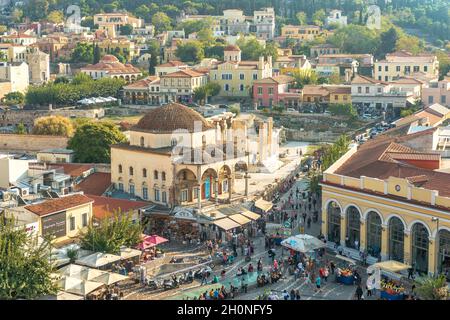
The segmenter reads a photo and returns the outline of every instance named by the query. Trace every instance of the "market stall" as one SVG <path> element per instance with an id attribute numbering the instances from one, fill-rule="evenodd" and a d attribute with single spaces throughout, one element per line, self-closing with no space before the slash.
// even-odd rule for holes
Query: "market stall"
<path id="1" fill-rule="evenodd" d="M 263 213 L 267 213 L 268 212 L 272 209 L 273 205 L 273 203 L 265 200 L 261 198 L 261 199 L 256 200 L 254 206 L 258 209 Z"/>
<path id="2" fill-rule="evenodd" d="M 353 285 L 355 281 L 355 276 L 353 271 L 353 267 L 356 266 L 356 261 L 350 258 L 340 255 L 336 255 L 335 257 L 341 261 L 338 265 L 337 269 L 336 270 L 336 281 L 343 284 L 348 285 Z"/>
<path id="3" fill-rule="evenodd" d="M 408 265 L 397 261 L 391 260 L 387 261 L 379 262 L 372 265 L 367 269 L 367 273 L 372 273 L 378 269 L 381 270 L 379 274 L 381 278 L 379 282 L 375 287 L 380 290 L 380 298 L 387 300 L 405 300 L 405 289 L 402 283 L 402 279 L 403 275 L 400 273 L 409 269 L 411 267 Z"/>
<path id="4" fill-rule="evenodd" d="M 280 224 L 268 223 L 266 225 L 266 236 L 276 245 L 281 245 L 281 242 L 291 236 L 292 232 L 290 228 L 287 228 Z"/>

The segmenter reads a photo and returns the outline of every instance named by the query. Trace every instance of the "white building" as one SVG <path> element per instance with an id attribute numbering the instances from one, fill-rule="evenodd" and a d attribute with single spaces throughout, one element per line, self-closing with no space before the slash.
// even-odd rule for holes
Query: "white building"
<path id="1" fill-rule="evenodd" d="M 10 85 L 10 92 L 16 92 L 16 91 L 20 92 L 25 93 L 25 92 L 29 85 L 29 66 L 24 62 L 15 62 L 11 63 L 7 62 L 0 62 L 0 82 L 8 82 Z"/>
<path id="2" fill-rule="evenodd" d="M 328 26 L 332 25 L 345 26 L 347 25 L 347 16 L 343 16 L 341 10 L 332 10 L 329 14 L 329 15 L 326 19 L 326 25 Z"/>
<path id="3" fill-rule="evenodd" d="M 24 159 L 16 159 L 11 155 L 0 154 L 0 188 L 6 189 L 10 187 L 12 183 L 17 181 L 27 176 L 29 165 L 30 162 L 34 162 L 36 160 Z"/>

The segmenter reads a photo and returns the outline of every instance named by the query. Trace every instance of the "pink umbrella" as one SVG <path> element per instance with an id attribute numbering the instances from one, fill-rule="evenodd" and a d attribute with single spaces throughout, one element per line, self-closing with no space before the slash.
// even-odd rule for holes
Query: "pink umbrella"
<path id="1" fill-rule="evenodd" d="M 150 243 L 154 245 L 158 245 L 165 242 L 169 241 L 169 240 L 160 236 L 156 235 L 150 235 L 152 236 L 147 236 L 144 238 L 144 242 L 146 242 Z"/>
<path id="2" fill-rule="evenodd" d="M 156 245 L 149 242 L 144 241 L 142 242 L 141 243 L 137 245 L 137 249 L 141 250 L 145 250 L 151 247 L 155 246 Z"/>

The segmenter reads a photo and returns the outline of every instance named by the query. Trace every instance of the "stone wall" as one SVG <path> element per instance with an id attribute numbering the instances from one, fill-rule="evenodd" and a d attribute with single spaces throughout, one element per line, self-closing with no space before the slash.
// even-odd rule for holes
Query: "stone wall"
<path id="1" fill-rule="evenodd" d="M 44 149 L 55 148 L 67 148 L 68 138 L 64 137 L 57 136 L 35 135 L 2 134 L 0 134 L 0 152 L 20 152 L 35 153 L 39 151 Z"/>

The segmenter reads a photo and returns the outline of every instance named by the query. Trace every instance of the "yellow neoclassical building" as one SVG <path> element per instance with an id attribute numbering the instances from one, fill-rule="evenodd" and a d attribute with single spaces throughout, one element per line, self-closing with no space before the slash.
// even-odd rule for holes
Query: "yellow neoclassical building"
<path id="1" fill-rule="evenodd" d="M 383 135 L 360 146 L 351 148 L 347 153 L 324 173 L 322 184 L 322 232 L 330 243 L 339 244 L 354 255 L 367 249 L 369 263 L 378 260 L 396 260 L 413 266 L 416 271 L 430 274 L 445 272 L 450 265 L 450 174 L 437 170 L 442 170 L 440 154 L 424 152 L 424 142 L 433 134 L 434 128 L 422 132 L 397 136 Z"/>
<path id="2" fill-rule="evenodd" d="M 217 65 L 210 70 L 210 80 L 220 84 L 221 90 L 219 95 L 224 96 L 238 96 L 240 97 L 249 96 L 253 85 L 254 81 L 264 79 L 272 76 L 272 58 L 270 55 L 266 60 L 262 55 L 258 61 L 245 61 L 241 60 L 241 51 L 239 47 L 234 45 L 230 45 L 224 48 L 224 62 Z"/>

